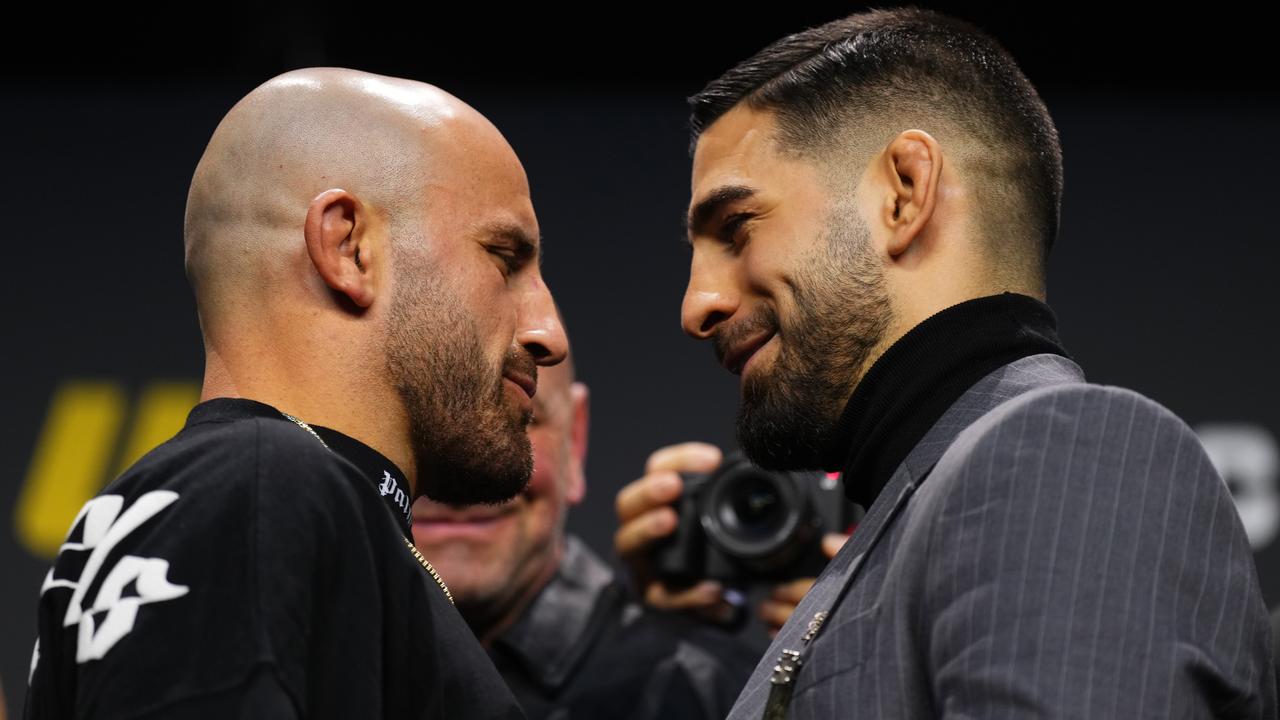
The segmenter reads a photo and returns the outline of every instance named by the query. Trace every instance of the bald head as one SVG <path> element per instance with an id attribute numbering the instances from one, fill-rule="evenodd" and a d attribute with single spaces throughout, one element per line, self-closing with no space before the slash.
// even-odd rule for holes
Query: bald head
<path id="1" fill-rule="evenodd" d="M 186 218 L 186 265 L 196 296 L 206 352 L 202 398 L 245 396 L 369 443 L 402 468 L 417 491 L 456 504 L 505 501 L 529 480 L 530 384 L 537 368 L 560 362 L 568 345 L 539 265 L 540 237 L 524 167 L 498 130 L 471 107 L 430 85 L 339 69 L 311 69 L 284 74 L 255 89 L 229 112 L 215 132 L 192 180 Z"/>
<path id="2" fill-rule="evenodd" d="M 226 313 L 244 305 L 242 299 L 279 286 L 281 274 L 296 266 L 304 250 L 300 238 L 309 203 L 325 190 L 338 187 L 358 197 L 372 214 L 394 221 L 411 209 L 422 210 L 428 185 L 449 182 L 442 175 L 455 167 L 457 157 L 482 147 L 511 151 L 499 133 L 483 116 L 452 95 L 427 84 L 337 68 L 315 68 L 285 73 L 254 89 L 231 110 L 216 129 L 195 172 L 189 192 L 185 223 L 186 266 L 207 332 Z"/>

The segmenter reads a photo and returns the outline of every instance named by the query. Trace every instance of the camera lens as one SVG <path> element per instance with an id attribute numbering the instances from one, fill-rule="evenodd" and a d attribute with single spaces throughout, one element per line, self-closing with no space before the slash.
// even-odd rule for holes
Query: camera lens
<path id="1" fill-rule="evenodd" d="M 775 484 L 768 479 L 757 476 L 749 476 L 739 481 L 738 486 L 727 491 L 727 502 L 719 508 L 722 525 L 745 538 L 767 539 L 777 532 L 785 522 L 785 505 Z"/>
<path id="2" fill-rule="evenodd" d="M 790 540 L 801 518 L 802 503 L 793 480 L 784 475 L 767 472 L 747 463 L 743 463 L 720 474 L 707 492 L 701 513 L 702 524 L 709 540 L 731 555 L 743 558 L 762 558 L 776 552 Z"/>

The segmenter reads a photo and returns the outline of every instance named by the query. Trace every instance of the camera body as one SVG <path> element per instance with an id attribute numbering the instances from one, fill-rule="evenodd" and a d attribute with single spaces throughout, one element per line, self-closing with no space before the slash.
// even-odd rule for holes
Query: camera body
<path id="1" fill-rule="evenodd" d="M 736 586 L 817 576 L 828 562 L 820 547 L 824 533 L 845 531 L 857 519 L 858 507 L 847 501 L 836 479 L 822 472 L 771 472 L 758 467 L 736 452 L 710 474 L 682 474 L 685 488 L 677 506 L 678 524 L 672 536 L 655 547 L 651 557 L 656 575 L 666 583 L 679 588 L 707 578 Z"/>

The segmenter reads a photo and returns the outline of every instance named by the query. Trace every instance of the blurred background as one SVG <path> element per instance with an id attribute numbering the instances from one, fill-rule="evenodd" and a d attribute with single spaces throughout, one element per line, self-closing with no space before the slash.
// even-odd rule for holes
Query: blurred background
<path id="1" fill-rule="evenodd" d="M 6 143 L 0 191 L 9 237 L 0 373 L 4 396 L 0 472 L 0 672 L 12 716 L 20 710 L 30 658 L 39 585 L 75 511 L 124 466 L 178 429 L 196 397 L 203 356 L 193 305 L 182 271 L 182 216 L 188 179 L 214 126 L 240 95 L 280 71 L 312 65 L 337 65 L 434 82 L 472 104 L 503 130 L 527 168 L 546 247 L 545 274 L 567 318 L 581 378 L 592 388 L 593 421 L 586 502 L 571 515 L 570 528 L 607 556 L 614 524 L 613 494 L 639 473 L 650 450 L 672 442 L 699 438 L 730 447 L 738 384 L 715 364 L 709 347 L 683 337 L 677 318 L 689 263 L 680 220 L 689 197 L 685 96 L 777 37 L 854 12 L 862 6 L 826 3 L 664 9 L 622 4 L 567 10 L 542 4 L 512 11 L 485 4 L 449 10 L 367 2 L 357 6 L 185 4 L 158 13 L 121 7 L 13 12 L 7 18 L 9 40 L 0 51 L 0 135 Z M 1237 496 L 1269 606 L 1280 604 L 1280 507 L 1276 435 L 1280 430 L 1276 281 L 1280 244 L 1270 221 L 1280 116 L 1273 39 L 1244 6 L 1226 3 L 1186 16 L 1155 8 L 1007 3 L 920 3 L 971 20 L 1001 39 L 1040 90 L 1061 130 L 1066 176 L 1062 229 L 1052 262 L 1050 297 L 1068 347 L 1093 381 L 1131 387 L 1164 403 L 1196 428 Z"/>

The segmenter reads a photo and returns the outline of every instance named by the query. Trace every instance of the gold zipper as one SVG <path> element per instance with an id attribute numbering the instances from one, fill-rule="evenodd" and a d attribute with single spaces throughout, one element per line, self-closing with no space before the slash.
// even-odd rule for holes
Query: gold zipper
<path id="1" fill-rule="evenodd" d="M 410 551 L 415 558 L 436 582 L 450 603 L 454 605 L 454 600 L 447 586 L 440 575 L 409 539 L 401 536 Z M 291 421 L 310 434 L 328 450 L 333 451 L 324 440 L 305 422 L 287 413 L 281 412 L 284 417 Z"/>

